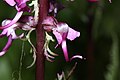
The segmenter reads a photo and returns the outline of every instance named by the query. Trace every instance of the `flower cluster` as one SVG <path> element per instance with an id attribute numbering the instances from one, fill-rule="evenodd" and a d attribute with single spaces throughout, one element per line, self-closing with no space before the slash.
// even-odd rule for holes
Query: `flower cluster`
<path id="1" fill-rule="evenodd" d="M 66 43 L 66 39 L 71 40 L 71 41 L 80 36 L 80 32 L 76 31 L 68 26 L 67 24 L 62 22 L 58 22 L 55 18 L 51 16 L 47 16 L 43 21 L 42 23 L 44 27 L 44 29 L 48 32 L 52 32 L 55 36 L 57 40 L 58 43 L 55 48 L 58 47 L 59 44 L 62 48 L 64 55 L 66 61 L 69 61 L 74 58 L 78 58 L 82 59 L 83 57 L 79 55 L 76 55 L 69 59 L 68 54 L 67 46 Z"/>
<path id="2" fill-rule="evenodd" d="M 28 15 L 21 15 L 25 12 L 30 12 L 30 8 L 26 5 L 26 2 L 30 0 L 5 0 L 7 4 L 8 3 L 10 6 L 16 7 L 14 8 L 18 11 L 17 12 L 14 18 L 13 19 L 9 19 L 3 20 L 2 24 L 1 25 L 0 29 L 3 30 L 1 34 L 0 33 L 0 38 L 5 37 L 3 36 L 7 36 L 8 37 L 8 41 L 4 48 L 3 48 L 1 52 L 0 50 L 0 56 L 4 55 L 7 51 L 11 45 L 13 40 L 15 39 L 22 38 L 24 35 L 24 33 L 20 34 L 22 35 L 17 36 L 15 32 L 17 29 L 28 30 L 29 30 L 33 27 L 30 26 L 34 26 L 34 18 L 32 16 Z"/>
<path id="3" fill-rule="evenodd" d="M 54 18 L 59 10 L 64 8 L 62 4 L 58 3 L 54 0 L 49 0 L 49 12 L 48 10 L 49 14 L 47 15 L 54 15 L 52 16 L 48 16 L 43 20 L 42 25 L 43 25 L 45 30 L 47 31 L 46 34 L 46 39 L 44 47 L 44 53 L 46 57 L 47 60 L 51 61 L 50 57 L 51 59 L 55 58 L 53 57 L 58 55 L 54 53 L 49 49 L 49 43 L 50 41 L 54 41 L 54 40 L 50 35 L 49 36 L 47 32 L 52 32 L 55 36 L 57 40 L 58 43 L 55 48 L 56 48 L 60 45 L 62 48 L 64 55 L 66 61 L 69 61 L 75 58 L 79 58 L 82 59 L 83 57 L 79 55 L 76 55 L 71 58 L 68 57 L 68 52 L 67 48 L 66 39 L 71 40 L 71 41 L 80 36 L 80 32 L 76 31 L 68 26 L 68 24 L 61 22 L 59 22 Z M 0 56 L 4 55 L 7 51 L 11 45 L 13 40 L 22 38 L 24 35 L 24 33 L 22 33 L 22 34 L 18 36 L 15 31 L 19 29 L 26 30 L 34 30 L 33 27 L 34 26 L 37 24 L 38 20 L 38 14 L 39 10 L 38 7 L 38 3 L 37 1 L 39 0 L 34 1 L 33 0 L 31 4 L 28 5 L 30 6 L 34 6 L 34 10 L 32 11 L 35 11 L 34 17 L 29 15 L 23 15 L 24 12 L 29 12 L 29 13 L 31 12 L 30 8 L 29 8 L 26 3 L 30 0 L 6 0 L 4 1 L 10 5 L 10 6 L 15 7 L 15 8 L 17 12 L 14 18 L 12 19 L 7 19 L 3 21 L 1 26 L 0 29 L 1 30 L 3 30 L 1 34 L 0 33 L 0 38 L 5 37 L 3 36 L 7 36 L 8 37 L 8 41 L 4 48 L 0 52 Z M 30 44 L 31 44 L 33 48 L 34 47 L 30 41 L 31 40 L 28 40 Z M 52 55 L 50 55 L 46 52 L 48 52 Z"/>

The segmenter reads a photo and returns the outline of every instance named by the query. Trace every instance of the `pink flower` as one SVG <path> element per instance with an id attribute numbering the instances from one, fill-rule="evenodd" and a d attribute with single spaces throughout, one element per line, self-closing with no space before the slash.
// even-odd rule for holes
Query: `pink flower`
<path id="1" fill-rule="evenodd" d="M 66 39 L 71 40 L 71 41 L 80 36 L 80 32 L 77 31 L 69 27 L 66 23 L 58 22 L 57 21 L 54 17 L 49 16 L 47 17 L 46 17 L 42 24 L 43 24 L 45 30 L 48 31 L 52 31 L 56 38 L 58 43 L 56 47 L 59 45 L 61 45 L 64 55 L 66 61 L 70 61 L 70 60 L 68 56 L 68 52 L 67 48 Z M 76 58 L 80 58 L 82 57 L 80 56 L 78 57 L 78 54 Z M 72 59 L 71 57 L 71 61 L 74 57 L 75 58 L 74 56 Z"/>
<path id="2" fill-rule="evenodd" d="M 24 36 L 24 33 L 20 34 L 22 35 L 17 36 L 15 32 L 17 29 L 28 30 L 29 30 L 33 27 L 30 26 L 34 26 L 33 22 L 34 23 L 33 17 L 31 16 L 23 16 L 18 20 L 20 21 L 7 28 L 3 29 L 2 33 L 0 34 L 0 38 L 3 38 L 1 37 L 7 36 L 8 37 L 8 41 L 4 48 L 3 48 L 1 52 L 0 50 L 0 56 L 4 55 L 10 47 L 12 43 L 12 41 L 16 39 L 21 38 Z M 8 19 L 4 20 L 2 23 L 2 27 L 3 26 L 11 22 L 11 20 L 6 20 Z"/>
<path id="3" fill-rule="evenodd" d="M 0 56 L 4 55 L 7 51 L 11 45 L 13 40 L 18 38 L 22 38 L 24 34 L 22 34 L 19 36 L 16 35 L 15 31 L 17 28 L 17 24 L 15 24 L 3 30 L 1 34 L 0 33 L 0 38 L 5 37 L 3 36 L 7 36 L 8 37 L 8 41 L 6 45 L 0 53 Z M 11 21 L 9 20 L 4 20 L 2 23 L 3 26 L 9 23 Z"/>
<path id="4" fill-rule="evenodd" d="M 17 14 L 16 15 L 13 19 L 14 20 L 12 20 L 7 24 L 3 26 L 0 27 L 0 29 L 4 29 L 10 27 L 11 26 L 19 20 L 23 13 L 23 12 L 28 11 L 26 12 L 30 12 L 30 7 L 29 9 L 27 5 L 26 4 L 26 2 L 30 0 L 5 0 L 10 6 L 15 6 L 16 10 L 17 10 Z"/>
<path id="5" fill-rule="evenodd" d="M 53 29 L 53 33 L 55 36 L 58 42 L 58 45 L 62 45 L 61 46 L 63 50 L 66 61 L 69 61 L 68 52 L 66 43 L 66 39 L 72 40 L 71 41 L 80 36 L 80 32 L 76 31 L 68 26 L 66 23 L 58 23 L 56 28 Z"/>

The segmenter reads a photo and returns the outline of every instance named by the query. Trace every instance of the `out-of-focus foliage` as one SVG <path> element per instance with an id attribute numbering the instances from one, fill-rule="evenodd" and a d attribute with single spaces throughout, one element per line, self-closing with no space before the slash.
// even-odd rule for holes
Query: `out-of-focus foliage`
<path id="1" fill-rule="evenodd" d="M 58 54 L 60 55 L 54 59 L 56 60 L 53 63 L 46 61 L 45 72 L 45 80 L 53 80 L 57 77 L 57 73 L 61 74 L 63 70 L 64 71 L 66 75 L 73 66 L 75 62 L 76 61 L 78 62 L 75 71 L 71 77 L 70 76 L 70 80 L 90 80 L 88 75 L 93 75 L 92 76 L 92 80 L 120 80 L 120 68 L 119 70 L 120 64 L 120 14 L 120 9 L 119 11 L 120 5 L 120 0 L 112 0 L 112 1 L 111 5 L 107 0 L 100 0 L 100 3 L 95 3 L 91 4 L 86 1 L 88 0 L 75 0 L 70 2 L 66 0 L 58 0 L 61 1 L 64 5 L 65 7 L 66 8 L 59 12 L 57 17 L 58 21 L 63 21 L 67 23 L 73 28 L 76 30 L 81 32 L 81 36 L 71 43 L 69 40 L 68 43 L 69 43 L 68 48 L 70 56 L 79 53 L 86 58 L 86 60 L 74 60 L 70 63 L 66 63 L 64 59 L 63 54 L 60 48 L 56 50 L 54 49 L 55 43 L 50 43 L 50 48 Z M 0 80 L 18 80 L 19 76 L 20 59 L 22 51 L 22 45 L 23 41 L 19 40 L 15 40 L 12 45 L 12 46 L 9 50 L 4 56 L 0 57 Z M 33 68 L 25 69 L 32 63 L 33 57 L 32 59 L 32 55 L 30 52 L 30 46 L 28 42 L 24 42 L 24 54 L 22 58 L 21 76 L 22 80 L 35 80 L 35 66 L 31 67 Z M 14 16 L 16 12 L 13 8 L 8 6 L 3 0 L 0 0 L 0 23 L 1 23 L 3 19 L 15 17 Z M 89 34 L 88 30 L 90 26 L 89 25 L 89 17 L 88 15 L 92 12 L 93 16 L 91 20 L 93 20 L 92 30 L 91 34 L 92 34 L 91 38 L 92 38 L 94 48 L 92 53 L 89 57 L 88 55 L 88 50 L 92 47 L 88 47 L 89 41 Z M 7 40 L 6 36 L 5 38 L 0 38 L 0 50 L 1 50 L 7 41 Z M 35 33 L 34 31 L 31 35 L 32 42 L 36 43 L 35 42 Z M 92 57 L 93 59 L 92 60 L 94 61 L 90 62 L 88 58 Z M 91 74 L 90 74 L 89 69 L 90 66 L 92 66 Z M 88 6 L 90 5 L 94 6 L 91 8 Z M 19 35 L 20 31 L 18 31 Z"/>
<path id="2" fill-rule="evenodd" d="M 111 64 L 109 64 L 107 68 L 108 68 L 108 71 L 106 76 L 105 74 L 106 80 L 120 80 L 118 79 L 119 75 L 119 51 L 118 40 L 118 36 L 114 33 L 112 33 L 112 37 L 113 41 L 111 48 L 110 55 L 110 60 Z"/>

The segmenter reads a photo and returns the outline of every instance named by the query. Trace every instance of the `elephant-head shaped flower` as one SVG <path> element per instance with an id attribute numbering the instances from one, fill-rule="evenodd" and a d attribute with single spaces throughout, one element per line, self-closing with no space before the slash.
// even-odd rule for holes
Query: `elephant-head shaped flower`
<path id="1" fill-rule="evenodd" d="M 27 30 L 31 30 L 33 25 L 34 21 L 32 16 L 22 16 L 19 21 L 11 26 L 4 29 L 3 30 L 0 35 L 0 39 L 1 38 L 5 36 L 8 37 L 8 41 L 4 48 L 3 48 L 1 52 L 0 50 L 0 56 L 4 55 L 7 51 L 11 45 L 13 40 L 20 38 L 21 38 L 25 35 L 24 34 L 23 32 L 22 34 L 18 36 L 15 32 L 17 29 Z M 11 22 L 11 20 L 9 19 L 7 19 L 2 22 L 2 26 L 3 26 Z"/>
<path id="2" fill-rule="evenodd" d="M 70 61 L 69 57 L 68 56 L 68 52 L 67 48 L 66 39 L 71 40 L 71 41 L 80 36 L 80 32 L 77 31 L 69 27 L 68 24 L 62 22 L 58 22 L 54 17 L 50 16 L 46 17 L 47 18 L 43 21 L 42 25 L 43 24 L 45 30 L 49 32 L 52 31 L 52 32 L 55 36 L 57 40 L 58 44 L 57 43 L 56 47 L 59 45 L 61 45 L 64 55 L 66 61 Z M 82 56 L 78 55 L 77 54 L 74 58 L 74 56 L 70 59 L 77 58 L 82 58 Z"/>

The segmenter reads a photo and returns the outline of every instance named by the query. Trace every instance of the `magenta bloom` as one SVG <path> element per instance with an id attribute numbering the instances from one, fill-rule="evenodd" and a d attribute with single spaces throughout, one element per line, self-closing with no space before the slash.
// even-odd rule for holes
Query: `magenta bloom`
<path id="1" fill-rule="evenodd" d="M 0 29 L 4 29 L 10 27 L 11 26 L 19 20 L 23 13 L 23 12 L 28 11 L 26 12 L 30 12 L 30 7 L 29 9 L 27 5 L 26 4 L 26 2 L 30 0 L 5 0 L 10 6 L 15 6 L 16 10 L 17 10 L 17 14 L 16 15 L 13 19 L 14 20 L 12 20 L 7 24 L 3 26 L 0 27 Z"/>
<path id="2" fill-rule="evenodd" d="M 57 26 L 57 28 L 53 29 L 53 33 L 55 36 L 58 42 L 58 45 L 62 45 L 61 46 L 63 50 L 66 61 L 69 61 L 68 52 L 66 43 L 66 39 L 72 40 L 71 41 L 80 36 L 80 32 L 78 32 L 71 28 L 65 23 L 58 23 Z"/>
<path id="3" fill-rule="evenodd" d="M 15 39 L 22 38 L 24 35 L 24 33 L 20 34 L 22 35 L 17 36 L 15 32 L 17 29 L 21 29 L 26 31 L 27 30 L 31 30 L 32 28 L 33 25 L 34 27 L 34 21 L 33 17 L 28 15 L 29 16 L 25 15 L 27 16 L 22 16 L 19 20 L 18 22 L 7 28 L 3 29 L 2 33 L 0 34 L 0 38 L 5 37 L 3 36 L 7 36 L 8 37 L 8 41 L 6 45 L 2 50 L 1 52 L 0 50 L 0 56 L 4 55 L 7 51 L 11 45 L 13 40 Z M 11 20 L 5 20 L 2 22 L 2 26 L 3 26 L 11 22 Z"/>
<path id="4" fill-rule="evenodd" d="M 56 47 L 59 45 L 61 45 L 64 55 L 66 61 L 70 61 L 69 57 L 68 56 L 68 52 L 67 48 L 66 39 L 71 40 L 71 41 L 80 36 L 80 32 L 76 31 L 68 26 L 66 23 L 62 23 L 58 22 L 57 21 L 54 17 L 49 16 L 43 21 L 42 25 L 43 24 L 45 30 L 48 31 L 52 31 L 56 38 L 58 42 L 57 46 Z M 77 55 L 74 57 L 74 55 L 71 59 L 72 61 L 73 58 L 83 58 L 79 55 Z"/>
<path id="5" fill-rule="evenodd" d="M 15 31 L 17 28 L 17 24 L 15 24 L 3 30 L 1 34 L 0 33 L 0 38 L 5 37 L 3 36 L 7 36 L 8 37 L 8 41 L 6 45 L 0 53 L 0 56 L 4 55 L 7 51 L 11 45 L 13 40 L 19 38 L 21 38 L 25 35 L 23 34 L 22 34 L 19 36 L 16 35 Z M 12 21 L 10 20 L 5 20 L 2 22 L 2 26 L 3 26 L 9 23 L 10 22 Z"/>

